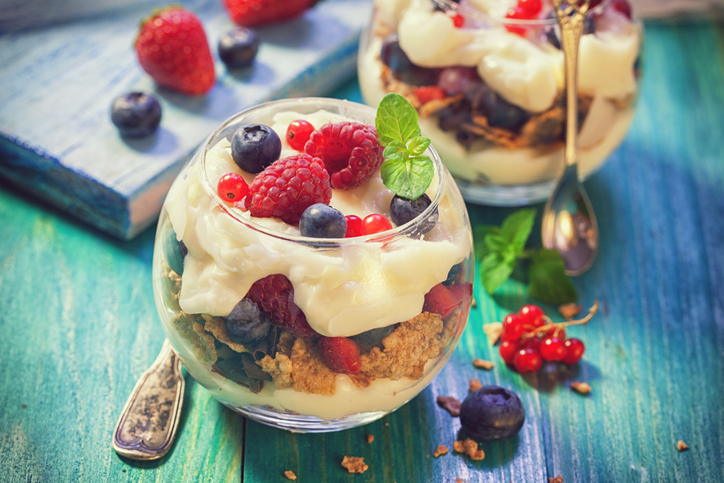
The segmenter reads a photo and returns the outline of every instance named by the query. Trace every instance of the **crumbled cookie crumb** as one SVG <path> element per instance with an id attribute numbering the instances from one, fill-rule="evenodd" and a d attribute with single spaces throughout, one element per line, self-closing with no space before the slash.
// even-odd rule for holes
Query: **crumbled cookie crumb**
<path id="1" fill-rule="evenodd" d="M 469 392 L 471 393 L 476 391 L 482 388 L 483 386 L 481 382 L 477 379 L 470 379 L 469 382 Z"/>
<path id="2" fill-rule="evenodd" d="M 299 338 L 294 341 L 291 359 L 293 368 L 292 373 L 293 387 L 295 391 L 313 394 L 318 394 L 331 396 L 336 392 L 336 373 L 329 369 L 325 363 L 320 350 L 314 343 L 308 342 L 303 339 Z"/>
<path id="3" fill-rule="evenodd" d="M 465 480 L 464 480 L 460 478 L 456 478 L 456 483 L 465 483 Z"/>
<path id="4" fill-rule="evenodd" d="M 574 303 L 569 303 L 567 304 L 559 305 L 558 309 L 559 313 L 566 319 L 572 319 L 578 315 L 582 310 L 582 306 Z"/>
<path id="5" fill-rule="evenodd" d="M 576 382 L 571 383 L 571 388 L 575 391 L 581 394 L 586 395 L 590 393 L 591 391 L 591 386 L 585 382 L 580 382 L 576 381 Z"/>
<path id="6" fill-rule="evenodd" d="M 374 440 L 374 435 L 370 434 L 368 436 L 367 434 L 366 440 L 368 443 L 372 443 Z"/>
<path id="7" fill-rule="evenodd" d="M 341 464 L 343 467 L 347 469 L 349 473 L 364 473 L 368 469 L 368 465 L 365 464 L 362 457 L 358 457 L 344 456 L 343 460 Z"/>
<path id="8" fill-rule="evenodd" d="M 503 330 L 503 324 L 500 322 L 494 322 L 483 325 L 483 329 L 489 341 L 490 345 L 495 345 L 502 334 Z"/>
<path id="9" fill-rule="evenodd" d="M 287 470 L 288 471 L 284 471 L 284 475 L 287 479 L 292 480 L 296 480 L 297 478 L 297 477 L 293 471 Z"/>
<path id="10" fill-rule="evenodd" d="M 494 363 L 491 361 L 484 360 L 475 358 L 477 359 L 473 359 L 472 364 L 473 362 L 474 367 L 486 370 L 490 370 L 494 367 Z"/>
<path id="11" fill-rule="evenodd" d="M 460 415 L 461 402 L 453 397 L 443 396 L 438 396 L 437 400 L 437 404 L 441 407 L 449 412 L 451 416 L 456 417 Z"/>
<path id="12" fill-rule="evenodd" d="M 293 365 L 291 359 L 286 355 L 280 352 L 278 352 L 273 359 L 270 355 L 267 355 L 257 363 L 263 370 L 271 375 L 276 389 L 286 389 L 293 386 L 292 371 Z"/>
<path id="13" fill-rule="evenodd" d="M 563 479 L 562 476 L 559 475 L 554 478 L 548 478 L 548 482 L 551 483 L 563 483 Z"/>
<path id="14" fill-rule="evenodd" d="M 484 459 L 485 455 L 484 451 L 478 448 L 478 443 L 474 440 L 470 438 L 460 441 L 455 441 L 453 444 L 455 452 L 467 454 L 471 459 L 476 461 Z"/>
<path id="15" fill-rule="evenodd" d="M 439 456 L 447 454 L 449 451 L 448 447 L 444 445 L 438 445 L 433 454 L 433 457 L 437 458 Z"/>
<path id="16" fill-rule="evenodd" d="M 684 442 L 680 440 L 680 441 L 677 442 L 677 450 L 680 452 L 686 451 L 689 449 L 688 445 Z"/>
<path id="17" fill-rule="evenodd" d="M 476 298 L 474 296 L 471 300 L 471 306 L 472 308 L 476 308 L 477 306 Z"/>

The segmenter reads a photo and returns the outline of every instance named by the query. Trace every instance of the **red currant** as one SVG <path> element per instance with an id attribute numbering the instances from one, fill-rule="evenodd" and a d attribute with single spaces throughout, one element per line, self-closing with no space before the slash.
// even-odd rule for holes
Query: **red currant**
<path id="1" fill-rule="evenodd" d="M 523 326 L 522 321 L 517 314 L 508 314 L 503 321 L 503 327 L 502 340 L 506 341 L 518 341 L 523 334 Z"/>
<path id="2" fill-rule="evenodd" d="M 294 149 L 298 151 L 304 151 L 304 147 L 314 129 L 313 125 L 306 121 L 302 120 L 296 120 L 289 124 L 286 135 L 287 143 Z"/>
<path id="3" fill-rule="evenodd" d="M 518 312 L 518 314 L 522 321 L 523 325 L 526 329 L 531 328 L 535 328 L 545 324 L 545 319 L 543 319 L 544 314 L 543 310 L 539 307 L 533 304 L 529 304 L 522 307 Z"/>
<path id="4" fill-rule="evenodd" d="M 464 17 L 460 14 L 456 12 L 448 11 L 447 15 L 453 20 L 453 24 L 455 28 L 460 28 L 464 25 L 465 21 Z"/>
<path id="5" fill-rule="evenodd" d="M 392 229 L 392 225 L 390 221 L 384 216 L 380 214 L 372 214 L 367 216 L 362 220 L 361 227 L 361 231 L 362 235 L 369 235 L 382 232 L 388 230 Z"/>
<path id="6" fill-rule="evenodd" d="M 564 345 L 566 351 L 565 356 L 562 361 L 567 364 L 573 364 L 579 361 L 582 357 L 585 351 L 585 347 L 582 341 L 576 338 L 573 338 L 565 340 Z"/>
<path id="7" fill-rule="evenodd" d="M 540 344 L 540 352 L 542 357 L 547 361 L 562 361 L 567 354 L 563 339 L 556 337 L 547 337 L 549 338 L 544 338 Z"/>
<path id="8" fill-rule="evenodd" d="M 345 217 L 347 221 L 347 230 L 345 236 L 346 238 L 357 237 L 362 235 L 362 219 L 355 215 L 347 215 Z"/>
<path id="9" fill-rule="evenodd" d="M 532 349 L 521 349 L 515 354 L 514 364 L 517 371 L 521 373 L 536 372 L 541 369 L 543 361 L 541 355 L 536 351 Z"/>
<path id="10" fill-rule="evenodd" d="M 534 16 L 527 11 L 519 7 L 514 7 L 507 12 L 506 17 L 507 19 L 516 20 L 531 20 Z M 521 36 L 525 36 L 527 31 L 527 27 L 523 26 L 511 25 L 506 25 L 506 29 L 510 32 Z"/>
<path id="11" fill-rule="evenodd" d="M 625 15 L 628 19 L 632 19 L 632 11 L 631 6 L 629 2 L 625 0 L 615 0 L 613 3 L 613 8 L 617 11 Z"/>
<path id="12" fill-rule="evenodd" d="M 518 0 L 518 7 L 524 10 L 533 16 L 537 16 L 542 10 L 542 5 L 541 0 Z"/>
<path id="13" fill-rule="evenodd" d="M 248 185 L 242 176 L 236 173 L 228 173 L 221 177 L 217 186 L 217 192 L 224 202 L 231 205 L 240 201 L 246 196 L 248 189 Z"/>
<path id="14" fill-rule="evenodd" d="M 536 335 L 532 337 L 527 337 L 521 340 L 523 341 L 521 345 L 522 348 L 529 348 L 539 352 L 540 349 L 541 339 Z"/>
<path id="15" fill-rule="evenodd" d="M 502 341 L 499 347 L 499 353 L 501 357 L 505 362 L 509 364 L 513 364 L 516 355 L 519 349 L 519 347 L 517 343 L 510 341 Z"/>

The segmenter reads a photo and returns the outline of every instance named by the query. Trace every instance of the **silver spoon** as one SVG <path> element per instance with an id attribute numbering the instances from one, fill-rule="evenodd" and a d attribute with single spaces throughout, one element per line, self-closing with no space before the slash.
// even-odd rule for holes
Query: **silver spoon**
<path id="1" fill-rule="evenodd" d="M 579 146 L 578 131 L 578 49 L 584 26 L 585 15 L 589 7 L 589 0 L 568 0 L 567 4 L 561 0 L 552 0 L 560 28 L 565 62 L 566 116 L 565 168 L 563 174 L 545 206 L 542 224 L 542 241 L 544 247 L 558 251 L 563 258 L 567 275 L 578 275 L 584 273 L 594 261 L 598 248 L 598 229 L 595 215 L 585 190 L 578 177 Z"/>

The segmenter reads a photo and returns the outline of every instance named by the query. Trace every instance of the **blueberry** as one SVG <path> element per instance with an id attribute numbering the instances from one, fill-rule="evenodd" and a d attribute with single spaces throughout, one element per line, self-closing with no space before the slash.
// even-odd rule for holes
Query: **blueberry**
<path id="1" fill-rule="evenodd" d="M 514 131 L 518 129 L 529 120 L 530 114 L 526 111 L 508 102 L 496 93 L 486 85 L 478 85 L 472 90 L 466 91 L 466 95 L 470 100 L 473 111 L 483 115 L 488 119 L 488 125 Z"/>
<path id="2" fill-rule="evenodd" d="M 418 198 L 412 200 L 395 195 L 392 200 L 390 206 L 390 213 L 392 221 L 398 226 L 405 224 L 413 220 L 419 216 L 430 206 L 431 201 L 428 195 L 424 194 Z M 438 213 L 436 209 L 415 231 L 418 234 L 423 234 L 429 232 L 436 224 L 438 217 Z"/>
<path id="3" fill-rule="evenodd" d="M 259 41 L 255 32 L 249 29 L 242 27 L 238 27 L 222 36 L 218 45 L 218 53 L 220 58 L 228 68 L 232 69 L 246 67 L 252 64 L 257 54 L 259 47 Z"/>
<path id="4" fill-rule="evenodd" d="M 247 124 L 238 128 L 232 137 L 231 143 L 232 147 L 232 156 L 237 165 L 242 169 L 247 172 L 256 174 L 261 172 L 279 158 L 281 151 L 281 141 L 279 137 L 271 127 L 261 124 Z"/>
<path id="5" fill-rule="evenodd" d="M 299 228 L 302 236 L 318 238 L 344 238 L 347 230 L 347 221 L 344 214 L 329 205 L 321 203 L 317 203 L 306 208 L 299 221 Z"/>
<path id="6" fill-rule="evenodd" d="M 149 94 L 138 92 L 132 92 L 118 97 L 113 101 L 111 112 L 111 119 L 113 123 L 119 130 L 122 135 L 130 137 L 140 137 L 147 136 L 155 132 L 160 124 L 162 113 L 161 106 L 155 97 Z"/>
<path id="7" fill-rule="evenodd" d="M 447 278 L 443 283 L 445 285 L 452 285 L 454 281 L 455 281 L 462 269 L 463 265 L 464 264 L 460 263 L 455 265 L 450 269 Z"/>
<path id="8" fill-rule="evenodd" d="M 523 425 L 525 418 L 525 411 L 520 400 L 516 394 L 504 388 L 496 386 L 486 386 L 468 395 L 461 405 L 460 418 L 463 430 L 472 438 L 478 440 L 502 440 L 511 438 L 519 432 Z"/>
<path id="9" fill-rule="evenodd" d="M 164 242 L 164 250 L 167 262 L 170 268 L 180 276 L 183 274 L 184 268 L 184 259 L 188 251 L 182 241 L 178 241 L 175 233 L 173 229 L 169 229 L 165 235 Z"/>
<path id="10" fill-rule="evenodd" d="M 390 34 L 383 42 L 380 55 L 382 62 L 388 66 L 392 72 L 394 78 L 401 81 L 414 86 L 420 86 L 433 85 L 437 84 L 438 76 L 438 70 L 416 66 L 409 58 L 400 46 L 398 34 Z"/>
<path id="11" fill-rule="evenodd" d="M 369 330 L 351 337 L 350 338 L 360 345 L 365 346 L 376 346 L 394 330 L 397 324 L 392 325 Z"/>
<path id="12" fill-rule="evenodd" d="M 460 125 L 472 122 L 471 113 L 471 107 L 469 102 L 465 101 L 460 101 L 444 107 L 438 111 L 438 125 L 443 131 L 450 132 L 455 132 L 460 129 Z"/>
<path id="13" fill-rule="evenodd" d="M 230 338 L 236 342 L 243 344 L 252 344 L 261 340 L 266 337 L 270 330 L 272 324 L 271 319 L 261 312 L 257 304 L 249 299 L 244 298 L 233 308 L 231 312 L 226 318 L 226 327 Z"/>

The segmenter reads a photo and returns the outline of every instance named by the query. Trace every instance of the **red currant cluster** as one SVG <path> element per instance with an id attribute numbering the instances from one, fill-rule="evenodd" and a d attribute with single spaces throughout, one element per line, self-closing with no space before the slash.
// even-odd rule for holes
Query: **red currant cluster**
<path id="1" fill-rule="evenodd" d="M 513 365 L 519 373 L 535 372 L 541 369 L 544 361 L 560 361 L 566 364 L 574 364 L 580 360 L 585 350 L 583 342 L 576 338 L 567 339 L 564 327 L 568 325 L 586 323 L 592 314 L 580 321 L 576 321 L 560 323 L 552 323 L 540 307 L 533 305 L 526 305 L 520 309 L 517 314 L 508 314 L 503 321 L 502 341 L 499 347 L 500 356 L 507 363 Z"/>

